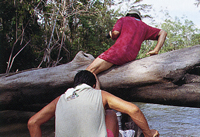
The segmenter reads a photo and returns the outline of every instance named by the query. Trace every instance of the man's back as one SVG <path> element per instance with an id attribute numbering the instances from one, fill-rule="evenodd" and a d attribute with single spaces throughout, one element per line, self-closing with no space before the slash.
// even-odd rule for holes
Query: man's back
<path id="1" fill-rule="evenodd" d="M 61 96 L 57 104 L 55 116 L 56 116 L 56 136 L 74 136 L 89 136 L 102 137 L 107 135 L 106 131 L 105 120 L 105 116 L 104 109 L 102 101 L 101 90 L 96 90 L 89 86 L 85 84 L 81 84 L 83 85 L 78 86 L 74 89 L 71 89 Z M 70 96 L 69 92 L 74 92 L 74 90 L 76 90 L 75 98 L 70 98 Z"/>
<path id="2" fill-rule="evenodd" d="M 117 117 L 115 112 L 111 110 L 106 110 L 106 119 L 104 109 L 107 108 L 114 109 L 123 113 L 128 114 L 137 125 L 142 129 L 144 136 L 154 136 L 159 135 L 158 131 L 154 130 L 150 130 L 146 119 L 143 114 L 137 106 L 130 102 L 121 99 L 105 91 L 96 90 L 91 87 L 95 87 L 97 82 L 94 75 L 90 72 L 86 70 L 83 70 L 76 74 L 74 81 L 74 85 L 77 88 L 72 88 L 67 90 L 64 95 L 59 96 L 30 118 L 28 122 L 28 127 L 31 137 L 42 137 L 42 132 L 40 126 L 55 116 L 56 118 L 56 136 L 63 137 L 63 136 L 74 137 L 86 137 L 90 136 L 99 137 L 103 137 L 107 136 L 118 136 L 119 133 Z M 87 83 L 87 85 L 81 83 Z M 107 133 L 105 132 L 107 127 Z"/>

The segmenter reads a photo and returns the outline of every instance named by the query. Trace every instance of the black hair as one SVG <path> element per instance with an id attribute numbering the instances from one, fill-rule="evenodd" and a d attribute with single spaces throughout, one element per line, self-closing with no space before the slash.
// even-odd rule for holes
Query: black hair
<path id="1" fill-rule="evenodd" d="M 141 20 L 140 16 L 137 14 L 128 14 L 125 16 L 134 17 Z"/>
<path id="2" fill-rule="evenodd" d="M 74 82 L 73 86 L 76 87 L 77 85 L 85 83 L 86 84 L 92 87 L 94 86 L 92 85 L 96 85 L 96 79 L 94 75 L 94 74 L 89 71 L 85 70 L 82 70 L 80 71 L 76 74 L 74 78 Z"/>

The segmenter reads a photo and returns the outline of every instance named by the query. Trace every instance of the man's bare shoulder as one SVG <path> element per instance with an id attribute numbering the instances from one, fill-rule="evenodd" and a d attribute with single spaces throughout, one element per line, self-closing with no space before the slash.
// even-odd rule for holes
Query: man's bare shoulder
<path id="1" fill-rule="evenodd" d="M 115 96 L 110 93 L 106 91 L 102 90 L 101 91 L 102 95 L 107 96 Z"/>
<path id="2" fill-rule="evenodd" d="M 107 100 L 120 99 L 120 98 L 106 91 L 102 90 L 101 89 L 102 98 L 106 99 Z"/>

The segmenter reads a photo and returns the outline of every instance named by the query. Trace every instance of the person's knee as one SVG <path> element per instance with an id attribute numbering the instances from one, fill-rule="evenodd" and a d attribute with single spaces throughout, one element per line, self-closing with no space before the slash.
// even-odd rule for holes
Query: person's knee
<path id="1" fill-rule="evenodd" d="M 95 73 L 96 70 L 100 67 L 102 62 L 101 61 L 99 58 L 97 58 L 85 69 L 93 73 Z"/>
<path id="2" fill-rule="evenodd" d="M 97 74 L 110 68 L 113 64 L 102 59 L 97 57 L 86 69 L 87 70 L 92 72 L 93 73 Z"/>

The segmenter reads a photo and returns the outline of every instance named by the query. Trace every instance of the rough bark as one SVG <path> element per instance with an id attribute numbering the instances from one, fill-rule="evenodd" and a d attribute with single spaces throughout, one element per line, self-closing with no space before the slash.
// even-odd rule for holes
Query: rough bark
<path id="1" fill-rule="evenodd" d="M 200 45 L 195 46 L 179 50 L 169 52 L 133 61 L 121 66 L 114 66 L 108 70 L 98 75 L 102 89 L 106 90 L 118 96 L 130 101 L 139 101 L 175 105 L 185 106 L 200 107 L 200 60 Z M 57 96 L 63 93 L 68 88 L 72 86 L 73 78 L 79 69 L 80 70 L 84 69 L 95 59 L 92 55 L 84 53 L 81 50 L 77 55 L 70 63 L 51 68 L 46 68 L 30 70 L 7 75 L 5 74 L 1 75 L 0 80 L 0 102 L 1 110 L 8 109 L 27 109 L 32 110 L 32 106 L 36 110 L 40 109 L 43 106 Z"/>

